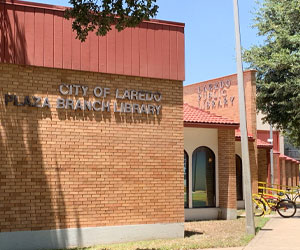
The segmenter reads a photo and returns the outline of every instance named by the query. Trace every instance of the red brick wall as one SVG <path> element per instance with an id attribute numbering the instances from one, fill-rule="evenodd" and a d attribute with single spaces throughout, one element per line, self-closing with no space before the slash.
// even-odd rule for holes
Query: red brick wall
<path id="1" fill-rule="evenodd" d="M 280 158 L 280 174 L 281 172 L 280 179 L 280 183 L 282 186 L 286 186 L 287 185 L 286 178 L 286 160 L 284 158 Z"/>
<path id="2" fill-rule="evenodd" d="M 298 187 L 299 183 L 299 165 L 297 162 L 296 167 L 296 184 Z"/>
<path id="3" fill-rule="evenodd" d="M 218 129 L 218 148 L 219 166 L 218 171 L 219 171 L 218 175 L 219 181 L 219 206 L 222 208 L 227 208 L 236 209 L 237 204 L 236 201 L 236 176 L 235 153 L 235 134 L 233 129 Z"/>
<path id="4" fill-rule="evenodd" d="M 292 185 L 295 186 L 297 185 L 297 179 L 296 181 L 297 174 L 296 163 L 293 162 L 292 165 L 292 171 L 293 175 L 292 178 L 293 182 L 292 180 Z"/>
<path id="5" fill-rule="evenodd" d="M 0 64 L 0 163 L 0 231 L 37 230 L 63 228 L 90 227 L 112 225 L 184 222 L 183 153 L 182 96 L 182 82 L 96 73 L 42 68 L 37 67 Z M 91 89 L 96 86 L 110 87 L 112 93 L 117 87 L 121 90 L 128 89 L 158 91 L 162 93 L 162 110 L 160 115 L 130 114 L 123 115 L 111 112 L 77 111 L 55 108 L 56 99 L 60 96 L 58 88 L 62 82 L 66 83 L 86 85 Z M 4 96 L 7 92 L 19 96 L 33 96 L 48 97 L 52 108 L 17 107 L 10 103 L 5 107 Z M 91 93 L 87 99 L 94 100 Z M 110 101 L 114 101 L 113 94 Z"/>
<path id="6" fill-rule="evenodd" d="M 292 170 L 291 172 L 292 168 L 291 165 L 291 161 L 286 161 L 286 180 L 287 186 L 291 186 L 292 184 Z"/>
<path id="7" fill-rule="evenodd" d="M 274 184 L 280 184 L 280 169 L 279 154 L 273 154 L 273 164 L 274 178 L 273 176 L 274 180 Z"/>
<path id="8" fill-rule="evenodd" d="M 280 142 L 279 131 L 273 131 L 273 149 L 279 151 L 280 151 Z M 270 137 L 270 131 L 268 130 L 257 130 L 257 138 L 258 138 L 266 142 L 267 142 Z"/>
<path id="9" fill-rule="evenodd" d="M 268 182 L 268 169 L 269 161 L 268 161 L 270 153 L 268 149 L 259 148 L 258 151 L 258 181 L 263 182 Z"/>
<path id="10" fill-rule="evenodd" d="M 209 111 L 216 114 L 232 119 L 237 122 L 239 122 L 238 90 L 237 81 L 237 74 L 227 76 L 202 82 L 184 86 L 184 102 L 189 104 Z M 244 73 L 245 91 L 247 119 L 248 132 L 252 134 L 256 139 L 256 88 L 255 71 L 246 71 Z M 228 105 L 220 107 L 216 104 L 214 108 L 210 107 L 208 110 L 207 105 L 203 105 L 205 97 L 206 96 L 202 93 L 201 99 L 199 103 L 199 94 L 198 92 L 199 86 L 201 90 L 203 90 L 204 86 L 208 86 L 211 84 L 215 85 L 216 83 L 225 82 L 229 80 L 231 84 L 229 88 L 224 87 L 227 97 L 228 101 Z M 235 97 L 232 104 L 230 100 L 230 97 Z M 220 94 L 217 90 L 216 95 L 213 91 L 214 96 Z M 219 100 L 217 98 L 217 103 Z M 210 99 L 213 100 L 213 98 Z"/>

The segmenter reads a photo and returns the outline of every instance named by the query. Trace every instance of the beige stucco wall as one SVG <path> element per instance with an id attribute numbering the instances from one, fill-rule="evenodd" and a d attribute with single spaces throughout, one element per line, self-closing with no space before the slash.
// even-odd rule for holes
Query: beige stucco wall
<path id="1" fill-rule="evenodd" d="M 216 178 L 218 175 L 218 129 L 202 128 L 191 128 L 185 127 L 184 130 L 184 148 L 187 153 L 188 153 L 189 159 L 189 180 L 192 181 L 192 155 L 195 149 L 201 146 L 205 146 L 209 148 L 214 152 L 215 156 L 216 172 L 215 170 Z M 219 188 L 218 179 L 217 177 L 216 180 L 216 205 L 218 208 L 219 204 Z M 191 209 L 192 201 L 192 185 L 190 183 L 189 188 L 189 201 L 190 207 Z"/>
<path id="2" fill-rule="evenodd" d="M 265 116 L 260 112 L 258 112 L 257 115 L 257 130 L 270 130 L 270 124 L 268 123 L 263 123 L 262 118 Z"/>
<path id="3" fill-rule="evenodd" d="M 269 131 L 270 129 L 270 124 L 268 123 L 263 123 L 262 118 L 265 116 L 260 112 L 258 112 L 257 117 L 257 130 L 265 130 Z M 279 150 L 281 154 L 284 154 L 284 138 L 282 134 L 280 132 L 279 139 Z M 278 130 L 277 129 L 273 127 L 273 131 L 280 131 Z"/>

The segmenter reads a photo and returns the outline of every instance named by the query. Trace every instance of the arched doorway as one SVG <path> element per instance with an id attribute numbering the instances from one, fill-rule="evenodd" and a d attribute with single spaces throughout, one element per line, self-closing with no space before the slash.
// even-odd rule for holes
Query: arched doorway
<path id="1" fill-rule="evenodd" d="M 237 200 L 243 200 L 243 185 L 242 168 L 242 158 L 241 160 L 240 156 L 236 155 L 236 186 Z"/>
<path id="2" fill-rule="evenodd" d="M 192 157 L 192 200 L 193 208 L 206 207 L 216 207 L 215 176 L 215 156 L 212 150 L 207 147 L 201 146 L 194 150 Z"/>

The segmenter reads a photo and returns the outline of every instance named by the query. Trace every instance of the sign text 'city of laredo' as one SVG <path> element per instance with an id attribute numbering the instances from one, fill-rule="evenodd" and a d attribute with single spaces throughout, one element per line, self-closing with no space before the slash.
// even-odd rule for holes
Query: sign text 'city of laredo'
<path id="1" fill-rule="evenodd" d="M 56 103 L 56 109 L 65 109 L 94 111 L 109 112 L 112 110 L 117 113 L 130 113 L 159 115 L 163 106 L 156 104 L 161 102 L 162 97 L 161 93 L 141 90 L 139 91 L 125 89 L 123 92 L 118 89 L 115 90 L 115 100 L 112 105 L 110 101 L 105 99 L 111 95 L 111 89 L 109 88 L 98 86 L 92 89 L 92 93 L 95 98 L 100 98 L 103 100 L 98 100 L 96 99 L 92 101 L 81 99 L 57 98 Z M 5 94 L 5 105 L 11 103 L 16 106 L 25 106 L 41 108 L 52 108 L 50 103 L 48 97 L 43 98 L 36 96 L 24 96 L 23 102 L 19 102 L 21 98 L 13 94 Z M 61 84 L 59 87 L 59 91 L 62 96 L 68 96 L 73 95 L 77 97 L 81 96 L 85 99 L 88 95 L 89 87 L 87 86 L 70 84 Z M 154 102 L 155 104 L 134 103 L 133 101 L 150 102 Z M 125 102 L 125 100 L 131 101 L 133 102 Z M 120 102 L 116 101 L 120 99 Z"/>

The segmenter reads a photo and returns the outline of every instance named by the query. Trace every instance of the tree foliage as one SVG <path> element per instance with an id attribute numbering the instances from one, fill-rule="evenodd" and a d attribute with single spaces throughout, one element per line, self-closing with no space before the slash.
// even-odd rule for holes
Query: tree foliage
<path id="1" fill-rule="evenodd" d="M 257 106 L 266 116 L 266 121 L 276 126 L 286 132 L 294 143 L 300 145 L 300 49 L 300 0 L 264 0 L 257 12 L 255 16 L 254 25 L 258 30 L 258 35 L 265 38 L 263 45 L 254 46 L 244 52 L 245 61 L 249 63 L 251 68 L 257 69 Z"/>
<path id="2" fill-rule="evenodd" d="M 116 30 L 120 31 L 127 27 L 134 27 L 141 23 L 144 20 L 148 20 L 156 15 L 159 7 L 155 4 L 157 0 L 70 0 L 69 2 L 73 7 L 66 11 L 65 16 L 67 19 L 72 18 L 74 19 L 72 26 L 73 30 L 77 32 L 77 38 L 84 42 L 89 32 L 96 30 L 96 34 L 102 36 L 106 35 L 109 30 L 111 30 L 111 26 L 115 24 Z"/>

